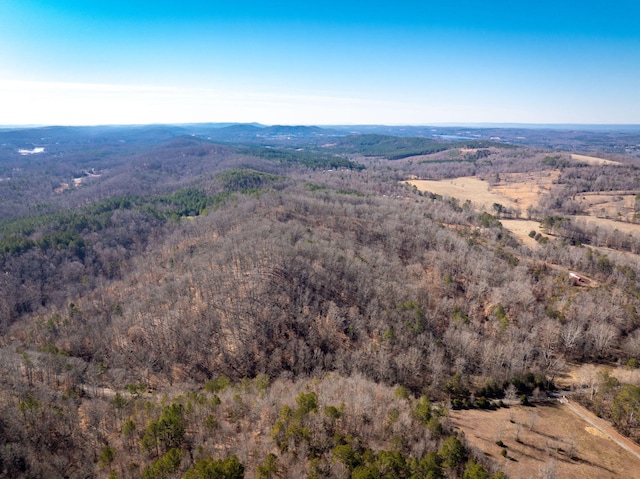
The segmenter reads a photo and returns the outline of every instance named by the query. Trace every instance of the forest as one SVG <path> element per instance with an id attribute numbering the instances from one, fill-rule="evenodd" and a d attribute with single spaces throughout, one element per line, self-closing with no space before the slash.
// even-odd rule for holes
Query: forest
<path id="1" fill-rule="evenodd" d="M 471 445 L 452 425 L 447 411 L 468 408 L 496 409 L 545 398 L 572 364 L 597 364 L 634 369 L 640 367 L 640 261 L 640 237 L 575 219 L 587 210 L 579 195 L 640 192 L 640 156 L 602 152 L 616 164 L 573 162 L 567 152 L 489 140 L 450 140 L 371 133 L 275 128 L 261 138 L 246 139 L 258 126 L 233 127 L 225 138 L 221 126 L 179 126 L 0 130 L 0 405 L 0 477 L 131 478 L 504 478 L 501 462 Z M 509 174 L 553 174 L 553 185 L 537 203 L 522 209 L 482 208 L 470 201 L 416 190 L 403 182 L 410 178 L 445 179 L 474 176 L 496 186 Z M 623 383 L 604 370 L 577 397 L 632 438 L 640 437 L 640 385 Z M 547 240 L 530 247 L 502 224 L 507 217 L 536 221 Z M 567 271 L 578 271 L 599 287 L 576 284 Z"/>

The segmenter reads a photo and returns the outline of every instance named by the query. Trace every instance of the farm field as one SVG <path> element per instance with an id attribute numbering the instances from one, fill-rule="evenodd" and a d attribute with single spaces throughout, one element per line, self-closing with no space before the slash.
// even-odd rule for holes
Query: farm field
<path id="1" fill-rule="evenodd" d="M 430 192 L 444 196 L 454 197 L 463 202 L 467 200 L 471 201 L 474 205 L 483 208 L 490 209 L 493 203 L 499 203 L 506 207 L 513 208 L 518 206 L 516 203 L 506 196 L 490 190 L 489 183 L 476 177 L 460 177 L 460 178 L 441 180 L 408 180 L 406 183 L 416 187 L 420 192 Z"/>
<path id="2" fill-rule="evenodd" d="M 421 191 L 457 198 L 461 202 L 469 201 L 477 207 L 492 213 L 493 204 L 498 203 L 521 214 L 528 208 L 537 205 L 541 198 L 549 192 L 559 173 L 554 171 L 548 172 L 506 174 L 500 177 L 500 182 L 492 187 L 487 181 L 474 177 L 465 177 L 443 180 L 410 180 L 406 182 Z M 590 228 L 600 227 L 632 235 L 640 235 L 640 224 L 628 222 L 633 217 L 635 195 L 625 194 L 606 194 L 584 193 L 576 197 L 576 201 L 585 204 L 587 211 L 592 214 L 569 215 L 573 220 Z M 537 243 L 527 235 L 532 231 L 540 232 L 539 222 L 519 219 L 501 219 L 503 226 L 509 230 L 521 241 L 529 247 L 535 247 Z M 632 259 L 637 262 L 636 255 L 632 255 Z M 610 217 L 618 218 L 623 221 L 616 221 Z"/>
<path id="3" fill-rule="evenodd" d="M 515 203 L 517 207 L 523 211 L 532 206 L 536 206 L 540 199 L 549 192 L 559 175 L 558 171 L 544 171 L 541 172 L 505 174 L 500 176 L 500 182 L 495 185 L 490 189 L 494 192 L 510 199 Z"/>
<path id="4" fill-rule="evenodd" d="M 448 160 L 462 160 L 467 155 L 472 155 L 478 152 L 480 148 L 463 148 L 448 149 L 445 151 L 441 151 L 434 153 L 430 153 L 426 154 L 409 156 L 397 161 L 406 162 L 428 163 L 428 162 Z M 493 153 L 500 151 L 494 147 L 490 147 L 482 150 L 489 151 Z"/>
<path id="5" fill-rule="evenodd" d="M 540 173 L 508 174 L 501 178 L 501 183 L 491 188 L 488 182 L 474 177 L 463 177 L 454 179 L 437 181 L 433 180 L 410 180 L 406 182 L 414 186 L 420 191 L 458 198 L 462 202 L 469 200 L 475 205 L 490 212 L 494 203 L 499 203 L 508 208 L 516 209 L 521 211 L 536 204 L 544 194 L 548 192 L 553 182 L 557 177 L 557 172 L 544 172 Z M 517 238 L 526 245 L 530 247 L 536 247 L 538 243 L 527 235 L 533 230 L 540 233 L 540 223 L 536 221 L 515 219 L 501 219 L 502 224 Z"/>
<path id="6" fill-rule="evenodd" d="M 529 236 L 529 232 L 534 231 L 548 237 L 553 238 L 553 236 L 545 235 L 541 230 L 539 221 L 519 219 L 500 219 L 502 225 L 508 230 L 521 242 L 530 248 L 535 248 L 540 244 Z M 620 251 L 604 247 L 590 246 L 588 247 L 606 255 L 615 261 L 630 261 L 636 264 L 640 265 L 640 255 L 624 251 Z M 632 234 L 640 234 L 640 225 L 631 224 L 604 220 L 601 225 Z M 594 221 L 598 222 L 600 219 L 581 215 L 580 219 L 586 219 L 588 223 Z"/>
<path id="7" fill-rule="evenodd" d="M 619 165 L 620 163 L 616 161 L 590 156 L 583 155 L 577 154 L 571 154 L 571 159 L 592 165 Z"/>
<path id="8" fill-rule="evenodd" d="M 542 233 L 540 226 L 540 222 L 531 220 L 503 219 L 501 222 L 503 226 L 507 229 L 519 240 L 528 247 L 533 248 L 537 247 L 538 243 L 528 235 L 532 230 L 538 232 Z"/>
<path id="9" fill-rule="evenodd" d="M 559 174 L 556 170 L 530 173 L 516 173 L 501 175 L 499 183 L 492 186 L 487 181 L 474 177 L 465 177 L 443 180 L 410 180 L 406 182 L 414 186 L 423 192 L 430 192 L 441 195 L 454 197 L 463 202 L 468 200 L 476 205 L 490 209 L 493 203 L 499 203 L 506 207 L 524 211 L 528 207 L 536 205 L 542 196 L 548 193 Z"/>
<path id="10" fill-rule="evenodd" d="M 624 233 L 639 235 L 640 233 L 640 224 L 631 223 L 611 220 L 612 219 L 601 218 L 585 215 L 576 215 L 571 217 L 578 221 L 583 221 L 593 226 L 605 227 L 612 230 L 616 229 Z"/>
<path id="11" fill-rule="evenodd" d="M 582 206 L 589 215 L 609 219 L 616 219 L 624 221 L 632 221 L 635 213 L 636 194 L 631 194 L 628 192 L 614 192 L 609 194 L 595 193 L 583 193 L 576 196 L 576 201 L 582 205 Z"/>
<path id="12" fill-rule="evenodd" d="M 512 479 L 522 479 L 534 477 L 585 478 L 595 479 L 617 477 L 634 477 L 640 469 L 640 460 L 614 442 L 604 434 L 558 402 L 534 407 L 516 406 L 494 411 L 472 410 L 455 410 L 450 412 L 450 420 L 462 432 L 469 443 L 483 451 L 492 459 L 498 462 L 502 470 Z M 499 440 L 503 441 L 507 454 L 506 458 L 501 457 L 502 447 L 495 444 Z"/>

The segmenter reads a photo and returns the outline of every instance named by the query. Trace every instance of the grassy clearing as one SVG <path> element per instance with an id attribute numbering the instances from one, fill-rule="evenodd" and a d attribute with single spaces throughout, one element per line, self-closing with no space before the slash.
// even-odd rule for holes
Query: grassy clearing
<path id="1" fill-rule="evenodd" d="M 511 479 L 540 477 L 583 478 L 597 479 L 615 477 L 635 477 L 640 469 L 640 460 L 619 446 L 558 402 L 534 407 L 515 406 L 495 411 L 469 410 L 451 411 L 450 418 L 454 425 L 464 432 L 466 440 L 499 463 L 502 469 Z M 497 445 L 496 441 L 502 441 L 505 447 Z M 506 458 L 502 454 L 503 447 L 506 451 Z"/>
<path id="2" fill-rule="evenodd" d="M 597 217 L 627 221 L 633 220 L 635 212 L 635 206 L 636 194 L 622 193 L 607 194 L 597 193 L 583 193 L 576 196 L 576 201 L 578 201 L 589 215 Z"/>
<path id="3" fill-rule="evenodd" d="M 557 386 L 563 388 L 578 387 L 589 387 L 603 370 L 608 369 L 611 376 L 616 377 L 620 382 L 631 384 L 640 385 L 640 369 L 628 369 L 624 367 L 611 367 L 601 364 L 575 364 L 570 367 L 555 381 Z"/>
<path id="4" fill-rule="evenodd" d="M 502 219 L 501 222 L 503 226 L 507 229 L 519 240 L 528 247 L 533 248 L 537 247 L 539 244 L 535 239 L 530 237 L 529 234 L 532 231 L 543 234 L 540 226 L 540 222 L 531 220 L 512 220 Z"/>
<path id="5" fill-rule="evenodd" d="M 477 206 L 484 207 L 489 211 L 494 203 L 499 203 L 506 207 L 524 210 L 530 206 L 536 205 L 542 196 L 548 193 L 559 174 L 557 171 L 546 172 L 522 173 L 506 174 L 501 176 L 499 182 L 491 187 L 488 182 L 475 177 L 463 177 L 438 181 L 432 180 L 411 180 L 407 182 L 423 192 L 428 192 L 457 198 L 463 202 L 469 200 Z"/>
<path id="6" fill-rule="evenodd" d="M 475 177 L 464 177 L 453 179 L 436 181 L 432 180 L 411 180 L 406 182 L 421 191 L 458 198 L 462 202 L 469 200 L 477 207 L 493 213 L 492 207 L 494 203 L 499 203 L 508 208 L 523 210 L 536 204 L 550 189 L 554 181 L 558 177 L 558 172 L 537 172 L 533 173 L 521 173 L 504 175 L 497 184 L 491 187 L 488 182 Z M 538 246 L 536 241 L 528 236 L 531 230 L 540 232 L 539 222 L 524 220 L 503 220 L 502 224 L 527 246 L 532 247 Z"/>
<path id="7" fill-rule="evenodd" d="M 635 235 L 640 235 L 640 224 L 617 221 L 605 218 L 599 218 L 592 216 L 582 215 L 571 216 L 576 221 L 584 221 L 588 226 L 595 227 L 602 227 L 613 230 L 619 230 L 620 232 Z"/>
<path id="8" fill-rule="evenodd" d="M 489 182 L 474 177 L 462 177 L 458 178 L 437 181 L 431 180 L 410 180 L 406 183 L 416 187 L 419 191 L 432 193 L 444 196 L 454 197 L 463 202 L 467 200 L 471 201 L 475 206 L 486 209 L 489 211 L 494 203 L 499 203 L 506 207 L 513 208 L 519 206 L 509 198 L 503 195 L 490 190 Z"/>
<path id="9" fill-rule="evenodd" d="M 438 181 L 413 179 L 406 182 L 421 191 L 456 198 L 461 202 L 470 201 L 475 207 L 493 213 L 493 204 L 498 203 L 504 206 L 524 213 L 528 208 L 534 206 L 549 192 L 559 175 L 558 171 L 506 174 L 501 176 L 497 184 L 491 186 L 487 181 L 474 177 L 463 177 Z M 571 216 L 574 221 L 581 222 L 592 228 L 598 227 L 613 230 L 632 235 L 640 235 L 640 224 L 628 222 L 634 217 L 635 195 L 623 192 L 606 194 L 584 193 L 575 197 L 576 201 L 582 203 L 588 214 Z M 537 244 L 527 235 L 533 230 L 539 232 L 539 226 L 537 222 L 522 220 L 502 220 L 503 225 L 527 246 L 533 247 Z M 640 258 L 633 258 L 635 262 Z"/>
<path id="10" fill-rule="evenodd" d="M 601 158 L 583 155 L 575 154 L 571 154 L 571 159 L 576 160 L 576 161 L 593 165 L 620 165 L 621 163 L 614 161 Z"/>
<path id="11" fill-rule="evenodd" d="M 511 199 L 518 207 L 524 211 L 529 207 L 535 206 L 544 195 L 548 194 L 559 175 L 559 171 L 545 171 L 541 172 L 519 173 L 501 175 L 501 179 L 497 184 L 492 187 L 492 191 Z"/>

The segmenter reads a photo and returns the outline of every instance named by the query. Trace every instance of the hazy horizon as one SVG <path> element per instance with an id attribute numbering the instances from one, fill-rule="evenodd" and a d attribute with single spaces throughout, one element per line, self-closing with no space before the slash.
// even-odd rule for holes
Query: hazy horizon
<path id="1" fill-rule="evenodd" d="M 300 125 L 418 125 L 422 126 L 492 124 L 563 125 L 640 125 L 640 92 L 636 80 L 640 75 L 640 31 L 636 23 L 640 9 L 637 3 L 624 0 L 605 10 L 595 5 L 574 1 L 520 5 L 509 2 L 458 2 L 454 11 L 436 2 L 369 2 L 366 8 L 355 2 L 326 2 L 313 6 L 285 1 L 231 4 L 196 0 L 184 5 L 164 0 L 93 1 L 6 0 L 0 4 L 0 125 L 69 125 L 162 124 L 229 122 Z"/>
<path id="2" fill-rule="evenodd" d="M 261 127 L 283 126 L 292 127 L 316 127 L 328 129 L 335 128 L 347 128 L 351 127 L 358 128 L 378 127 L 401 128 L 458 128 L 481 129 L 541 129 L 560 130 L 609 131 L 640 130 L 640 124 L 606 124 L 584 123 L 487 123 L 480 122 L 474 123 L 459 123 L 455 122 L 447 123 L 413 124 L 348 123 L 344 124 L 291 124 L 275 123 L 271 124 L 254 122 L 235 122 L 214 121 L 210 122 L 158 123 L 110 123 L 62 124 L 0 124 L 0 129 L 21 129 L 67 127 L 124 127 L 171 126 L 179 127 L 193 125 L 221 125 L 225 126 L 244 125 L 255 125 Z"/>

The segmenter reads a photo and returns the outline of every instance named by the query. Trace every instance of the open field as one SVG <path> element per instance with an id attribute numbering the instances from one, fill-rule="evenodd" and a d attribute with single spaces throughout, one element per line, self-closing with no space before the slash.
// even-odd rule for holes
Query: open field
<path id="1" fill-rule="evenodd" d="M 491 187 L 487 181 L 474 177 L 464 177 L 437 181 L 433 180 L 411 180 L 406 182 L 417 187 L 420 191 L 458 198 L 462 202 L 467 200 L 490 211 L 492 203 L 499 203 L 508 208 L 524 210 L 530 206 L 536 205 L 542 196 L 548 193 L 559 173 L 555 171 L 550 171 L 530 173 L 515 173 L 502 175 L 499 183 Z"/>
<path id="2" fill-rule="evenodd" d="M 538 246 L 538 242 L 533 238 L 529 237 L 529 233 L 533 230 L 537 233 L 542 233 L 540 226 L 540 222 L 531 220 L 505 219 L 501 220 L 502 225 L 512 233 L 517 239 L 530 248 L 534 248 Z"/>
<path id="3" fill-rule="evenodd" d="M 628 192 L 613 192 L 608 194 L 598 193 L 583 193 L 575 197 L 576 201 L 580 203 L 588 214 L 591 216 L 628 221 L 632 221 L 635 211 L 636 194 Z"/>
<path id="4" fill-rule="evenodd" d="M 540 199 L 549 192 L 554 182 L 559 177 L 559 172 L 555 171 L 545 171 L 543 172 L 519 173 L 505 174 L 501 176 L 501 181 L 492 187 L 492 191 L 511 199 L 523 212 L 528 207 L 537 205 Z"/>
<path id="5" fill-rule="evenodd" d="M 593 165 L 617 165 L 622 164 L 616 161 L 608 160 L 596 157 L 589 156 L 576 154 L 571 154 L 571 159 L 581 162 Z"/>
<path id="6" fill-rule="evenodd" d="M 495 411 L 471 410 L 455 410 L 450 412 L 450 418 L 454 425 L 464 432 L 466 440 L 499 463 L 503 471 L 512 479 L 546 477 L 595 479 L 617 477 L 636 477 L 640 467 L 640 459 L 617 444 L 601 431 L 579 417 L 567 407 L 557 402 L 533 407 L 515 406 Z M 495 443 L 499 440 L 503 441 L 507 454 L 506 459 L 501 457 L 502 448 Z"/>
<path id="7" fill-rule="evenodd" d="M 415 155 L 400 159 L 395 161 L 406 163 L 417 163 L 437 161 L 442 161 L 462 159 L 462 157 L 459 150 L 448 150 L 444 152 L 439 152 L 426 154 L 422 155 Z"/>
<path id="8" fill-rule="evenodd" d="M 553 238 L 553 236 L 545 235 L 541 230 L 539 221 L 519 219 L 500 219 L 502 225 L 508 230 L 522 243 L 530 248 L 536 248 L 540 244 L 528 235 L 532 230 L 546 237 Z M 593 226 L 600 224 L 609 228 L 615 229 L 632 234 L 640 235 L 640 225 L 617 222 L 585 216 L 576 217 L 587 221 L 587 223 L 594 222 Z M 640 255 L 625 251 L 620 251 L 609 248 L 593 246 L 587 246 L 607 256 L 614 261 L 631 262 L 640 266 Z"/>
<path id="9" fill-rule="evenodd" d="M 497 185 L 490 187 L 488 182 L 475 177 L 465 177 L 448 180 L 435 181 L 431 180 L 410 180 L 406 183 L 413 185 L 421 191 L 458 198 L 461 202 L 469 200 L 475 205 L 492 213 L 493 203 L 499 203 L 506 207 L 522 210 L 535 205 L 549 190 L 559 173 L 554 172 L 544 172 L 505 174 Z M 527 235 L 531 231 L 540 232 L 540 225 L 538 221 L 520 220 L 511 220 L 501 219 L 503 226 L 512 232 L 521 242 L 530 247 L 536 247 L 538 243 Z"/>
<path id="10" fill-rule="evenodd" d="M 476 206 L 490 210 L 493 203 L 499 203 L 506 207 L 514 208 L 519 206 L 509 198 L 503 195 L 490 190 L 489 183 L 475 177 L 461 177 L 459 178 L 438 181 L 432 180 L 410 180 L 405 182 L 416 187 L 419 191 L 432 193 L 456 198 L 462 202 L 469 200 Z"/>
<path id="11" fill-rule="evenodd" d="M 445 151 L 442 151 L 420 155 L 414 155 L 394 161 L 409 162 L 415 162 L 419 163 L 423 162 L 442 161 L 465 161 L 466 155 L 471 155 L 476 153 L 480 150 L 488 150 L 494 153 L 498 152 L 498 149 L 492 147 L 488 148 L 463 148 L 449 149 Z"/>
<path id="12" fill-rule="evenodd" d="M 623 233 L 626 233 L 634 235 L 640 235 L 640 224 L 631 223 L 611 220 L 612 219 L 598 218 L 593 216 L 581 215 L 572 216 L 572 218 L 577 221 L 584 221 L 588 225 L 608 228 L 612 230 L 616 229 Z"/>
<path id="13" fill-rule="evenodd" d="M 422 191 L 457 198 L 461 203 L 468 200 L 475 206 L 493 214 L 493 204 L 498 203 L 521 213 L 526 209 L 536 205 L 544 195 L 548 193 L 559 175 L 558 171 L 544 172 L 506 174 L 501 176 L 499 183 L 491 187 L 487 181 L 474 177 L 463 177 L 438 181 L 413 179 L 406 182 Z M 640 235 L 640 224 L 630 223 L 634 213 L 635 195 L 624 192 L 614 192 L 607 194 L 585 193 L 576 196 L 576 200 L 584 205 L 588 214 L 571 216 L 573 221 L 591 228 L 599 227 L 632 235 Z M 503 226 L 512 232 L 521 242 L 530 247 L 536 247 L 537 243 L 527 235 L 532 231 L 540 232 L 539 223 L 535 221 L 501 219 Z M 621 254 L 640 265 L 640 256 L 620 252 Z M 616 252 L 596 248 L 607 254 Z"/>
<path id="14" fill-rule="evenodd" d="M 523 210 L 536 204 L 550 189 L 558 175 L 557 171 L 540 173 L 512 174 L 503 176 L 498 184 L 491 187 L 488 182 L 475 177 L 464 177 L 439 181 L 431 180 L 410 180 L 406 182 L 417 187 L 420 191 L 458 198 L 462 202 L 468 200 L 490 212 L 493 203 L 499 203 L 504 206 Z M 590 214 L 572 216 L 573 220 L 583 221 L 594 226 L 599 226 L 618 230 L 625 233 L 640 234 L 640 224 L 627 222 L 632 218 L 635 200 L 635 195 L 623 192 L 608 194 L 584 193 L 576 197 L 576 201 L 582 203 Z M 616 221 L 618 219 L 626 221 Z"/>
<path id="15" fill-rule="evenodd" d="M 570 367 L 561 375 L 555 381 L 557 386 L 561 388 L 577 388 L 588 387 L 597 378 L 599 373 L 606 369 L 608 369 L 611 376 L 615 377 L 623 383 L 627 383 L 631 384 L 640 385 L 640 370 L 636 369 L 629 369 L 621 367 L 611 367 L 601 364 L 575 364 Z"/>

